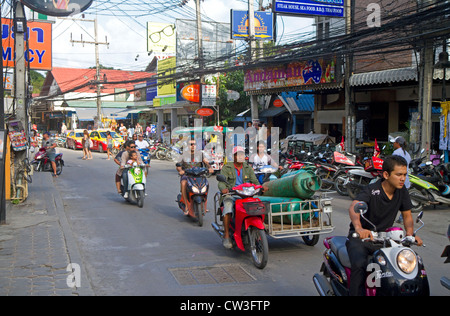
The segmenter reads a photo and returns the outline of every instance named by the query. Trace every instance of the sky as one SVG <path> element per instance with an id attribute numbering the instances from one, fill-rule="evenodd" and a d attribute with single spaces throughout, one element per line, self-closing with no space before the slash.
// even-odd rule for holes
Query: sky
<path id="1" fill-rule="evenodd" d="M 143 70 L 152 60 L 154 56 L 148 56 L 147 47 L 146 30 L 145 26 L 148 21 L 170 23 L 175 23 L 173 11 L 163 14 L 136 18 L 130 17 L 121 17 L 98 15 L 98 41 L 103 42 L 108 41 L 111 45 L 99 45 L 100 63 L 105 66 L 126 70 Z M 94 41 L 94 23 L 53 18 L 55 22 L 53 29 L 53 67 L 87 68 L 95 66 L 95 47 L 91 44 L 84 45 L 76 43 L 72 45 L 71 40 L 81 40 L 81 34 L 86 41 Z M 217 22 L 230 22 L 230 9 L 241 10 L 248 10 L 248 4 L 241 0 L 205 0 L 201 3 L 202 13 Z M 305 29 L 312 31 L 314 19 L 310 18 L 290 17 L 278 17 L 278 38 L 292 39 L 290 35 Z M 85 18 L 91 20 L 96 18 L 95 12 L 92 8 L 85 12 Z M 192 0 L 186 4 L 194 9 L 196 3 Z M 81 20 L 81 14 L 74 17 Z M 179 18 L 187 18 L 182 16 L 178 15 Z M 263 1 L 268 3 L 269 0 Z"/>

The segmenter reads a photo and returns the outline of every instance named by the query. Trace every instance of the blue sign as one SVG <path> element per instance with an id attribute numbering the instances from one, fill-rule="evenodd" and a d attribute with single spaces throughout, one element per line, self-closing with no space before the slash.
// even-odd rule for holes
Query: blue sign
<path id="1" fill-rule="evenodd" d="M 146 97 L 146 101 L 151 101 L 155 98 L 157 97 L 157 79 L 154 79 L 147 81 Z"/>
<path id="2" fill-rule="evenodd" d="M 273 16 L 272 12 L 256 11 L 254 13 L 255 37 L 257 39 L 268 40 L 272 40 L 273 36 Z M 231 10 L 231 39 L 247 39 L 249 36 L 249 26 L 248 11 L 241 11 Z"/>
<path id="3" fill-rule="evenodd" d="M 345 17 L 344 0 L 274 0 L 273 9 L 274 7 L 274 12 L 285 14 L 302 15 L 328 16 L 331 17 Z"/>

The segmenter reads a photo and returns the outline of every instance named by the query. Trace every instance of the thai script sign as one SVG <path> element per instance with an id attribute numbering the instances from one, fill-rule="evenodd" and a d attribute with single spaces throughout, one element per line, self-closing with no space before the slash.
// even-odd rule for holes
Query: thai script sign
<path id="1" fill-rule="evenodd" d="M 245 72 L 244 87 L 244 91 L 291 87 L 306 85 L 332 83 L 336 82 L 335 74 L 336 66 L 335 60 L 329 61 L 327 62 L 323 60 L 311 60 L 304 62 L 295 62 L 288 64 L 264 68 L 250 69 Z"/>
<path id="2" fill-rule="evenodd" d="M 273 36 L 273 16 L 272 12 L 255 11 L 254 13 L 255 37 L 256 39 L 271 40 Z M 248 11 L 241 11 L 231 10 L 231 39 L 248 39 L 249 35 L 249 26 Z"/>
<path id="3" fill-rule="evenodd" d="M 29 43 L 29 49 L 25 53 L 25 58 L 28 63 L 29 60 L 31 69 L 40 70 L 52 70 L 52 24 L 44 22 L 28 22 L 27 38 Z M 13 68 L 15 65 L 15 58 L 14 54 L 15 40 L 14 24 L 12 19 L 8 19 L 2 18 L 2 39 L 3 49 L 2 54 L 4 67 Z"/>

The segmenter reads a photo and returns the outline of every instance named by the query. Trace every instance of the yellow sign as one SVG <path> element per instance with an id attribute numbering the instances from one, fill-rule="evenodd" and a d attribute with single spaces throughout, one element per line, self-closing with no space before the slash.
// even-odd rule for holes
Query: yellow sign
<path id="1" fill-rule="evenodd" d="M 157 94 L 158 96 L 171 95 L 176 95 L 176 84 L 175 80 L 169 80 L 170 76 L 174 75 L 176 70 L 176 57 L 172 57 L 167 59 L 158 61 L 158 85 Z"/>

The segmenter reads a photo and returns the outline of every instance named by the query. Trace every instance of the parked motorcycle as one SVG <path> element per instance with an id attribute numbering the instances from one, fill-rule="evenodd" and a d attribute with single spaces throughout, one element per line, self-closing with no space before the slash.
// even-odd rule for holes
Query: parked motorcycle
<path id="1" fill-rule="evenodd" d="M 450 263 L 450 245 L 447 245 L 442 254 L 441 257 L 446 258 L 445 262 L 443 263 Z M 442 277 L 440 280 L 441 285 L 450 290 L 450 279 L 447 277 Z M 447 237 L 450 241 L 450 224 L 447 231 Z"/>
<path id="2" fill-rule="evenodd" d="M 34 166 L 34 170 L 37 171 L 53 172 L 53 170 L 51 162 L 47 155 L 46 150 L 45 148 L 40 148 L 40 149 L 35 155 L 34 159 L 31 164 Z M 64 164 L 63 155 L 62 153 L 58 153 L 55 158 L 56 170 L 56 174 L 59 176 L 62 172 Z"/>
<path id="3" fill-rule="evenodd" d="M 363 216 L 368 210 L 366 202 L 359 202 L 354 211 L 360 213 L 362 217 L 373 226 L 373 241 L 368 240 L 363 242 L 372 242 L 381 246 L 369 259 L 368 274 L 366 285 L 366 296 L 430 296 L 429 284 L 426 271 L 424 267 L 422 258 L 410 247 L 415 244 L 410 237 L 406 237 L 402 229 L 397 227 L 390 228 L 385 232 L 378 232 L 375 226 Z M 351 268 L 346 246 L 347 237 L 339 236 L 325 238 L 324 243 L 326 249 L 321 269 L 322 274 L 317 273 L 313 277 L 313 281 L 318 292 L 321 296 L 348 296 L 351 274 Z M 422 219 L 423 213 L 420 213 L 416 222 L 423 224 L 414 232 L 414 236 L 424 225 Z M 356 234 L 353 238 L 360 238 Z"/>
<path id="4" fill-rule="evenodd" d="M 269 210 L 270 206 L 266 203 L 255 197 L 260 191 L 263 186 L 245 183 L 233 188 L 229 194 L 240 197 L 235 201 L 235 213 L 234 220 L 230 221 L 230 237 L 234 246 L 245 252 L 246 248 L 251 251 L 253 264 L 258 268 L 262 269 L 266 266 L 268 259 L 268 243 L 264 225 L 265 216 Z M 215 211 L 215 221 L 211 224 L 213 228 L 223 241 L 224 236 L 223 215 L 222 217 L 223 206 L 219 205 L 221 194 L 219 191 L 214 197 Z M 226 182 L 226 178 L 220 174 L 216 176 L 219 182 Z"/>
<path id="5" fill-rule="evenodd" d="M 133 204 L 137 204 L 141 209 L 144 204 L 145 193 L 146 187 L 146 176 L 145 171 L 146 165 L 138 165 L 135 161 L 132 165 L 126 164 L 124 172 L 127 172 L 128 180 L 128 188 L 124 188 L 123 183 L 121 186 L 121 192 L 123 192 L 123 197 L 129 202 Z"/>
<path id="6" fill-rule="evenodd" d="M 383 159 L 376 157 L 371 157 L 365 161 L 364 170 L 360 169 L 352 169 L 347 172 L 348 175 L 347 182 L 343 184 L 346 186 L 349 197 L 354 200 L 360 191 L 367 185 L 376 181 L 382 177 L 382 171 Z"/>
<path id="7" fill-rule="evenodd" d="M 193 168 L 184 170 L 187 177 L 187 190 L 188 200 L 185 202 L 181 193 L 178 196 L 176 201 L 183 212 L 187 209 L 189 217 L 196 219 L 199 226 L 203 226 L 203 217 L 205 213 L 207 205 L 207 199 L 209 188 L 209 184 L 206 177 L 210 171 L 206 168 L 201 168 L 197 167 Z"/>

